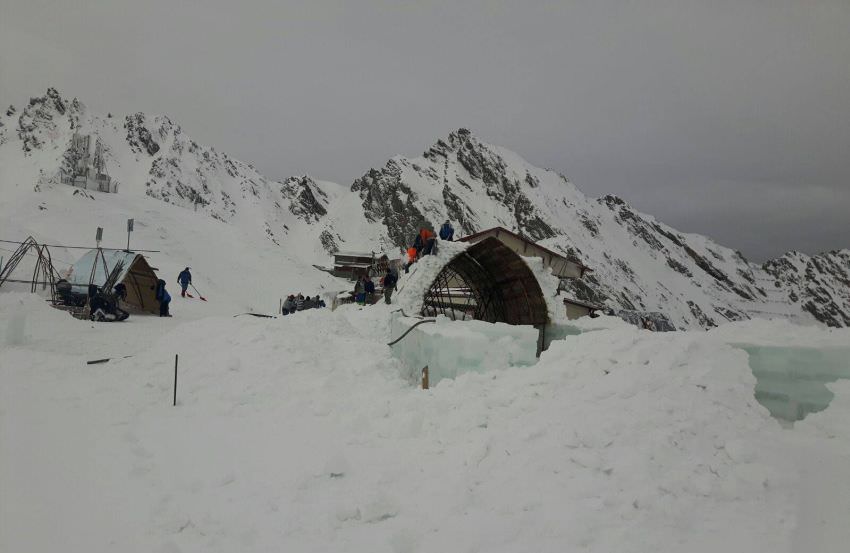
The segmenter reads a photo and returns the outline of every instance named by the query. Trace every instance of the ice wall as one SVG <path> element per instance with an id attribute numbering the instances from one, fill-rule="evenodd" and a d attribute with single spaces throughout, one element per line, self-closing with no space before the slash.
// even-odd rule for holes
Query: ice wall
<path id="1" fill-rule="evenodd" d="M 748 353 L 750 367 L 757 381 L 755 391 L 756 399 L 769 410 L 774 417 L 789 422 L 801 420 L 809 414 L 826 409 L 834 395 L 824 384 L 841 379 L 850 379 L 850 348 L 824 348 L 761 346 L 749 344 L 735 344 Z"/>
<path id="2" fill-rule="evenodd" d="M 482 321 L 453 321 L 444 316 L 438 316 L 435 321 L 419 325 L 392 347 L 394 355 L 403 361 L 412 380 L 418 380 L 421 369 L 427 365 L 429 369 L 429 379 L 432 386 L 445 378 L 455 378 L 462 373 L 498 370 L 513 366 L 529 366 L 536 363 L 538 330 L 530 326 L 509 325 L 504 323 L 490 323 Z M 394 313 L 392 323 L 392 338 L 396 339 L 422 319 L 403 316 L 399 313 Z"/>
<path id="3" fill-rule="evenodd" d="M 569 336 L 575 336 L 580 334 L 583 332 L 581 328 L 571 324 L 559 323 L 552 323 L 547 325 L 546 326 L 544 336 L 544 350 L 549 348 L 552 342 L 556 340 L 562 340 Z"/>

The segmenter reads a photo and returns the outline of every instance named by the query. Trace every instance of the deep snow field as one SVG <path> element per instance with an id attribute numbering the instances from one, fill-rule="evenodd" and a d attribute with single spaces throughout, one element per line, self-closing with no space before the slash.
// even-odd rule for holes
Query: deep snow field
<path id="1" fill-rule="evenodd" d="M 844 552 L 850 538 L 850 381 L 829 385 L 836 395 L 829 408 L 785 429 L 752 396 L 755 383 L 744 352 L 728 343 L 838 345 L 850 344 L 850 331 L 795 326 L 783 322 L 749 321 L 705 332 L 650 333 L 605 317 L 580 323 L 587 331 L 553 343 L 534 367 L 498 367 L 441 381 L 427 392 L 417 388 L 388 346 L 390 306 L 314 310 L 274 319 L 234 316 L 233 307 L 175 297 L 172 319 L 138 316 L 118 324 L 79 322 L 28 294 L 0 293 L 0 552 L 422 551 Z M 174 354 L 179 354 L 178 406 L 171 406 Z M 86 360 L 116 357 L 108 363 L 87 366 Z"/>

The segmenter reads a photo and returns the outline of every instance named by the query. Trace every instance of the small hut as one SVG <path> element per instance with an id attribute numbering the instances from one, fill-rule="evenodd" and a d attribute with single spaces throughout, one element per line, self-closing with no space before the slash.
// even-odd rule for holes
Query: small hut
<path id="1" fill-rule="evenodd" d="M 368 272 L 375 260 L 374 253 L 358 252 L 336 252 L 334 255 L 334 267 L 331 274 L 338 277 L 348 278 L 350 280 L 356 280 L 359 276 Z"/>
<path id="2" fill-rule="evenodd" d="M 103 286 L 111 272 L 120 265 L 120 272 L 115 283 L 123 283 L 127 291 L 126 304 L 140 311 L 154 313 L 159 313 L 159 306 L 155 296 L 155 290 L 158 277 L 142 255 L 137 253 L 119 250 L 105 250 L 93 249 L 86 253 L 72 266 L 66 279 L 72 286 L 74 292 L 87 294 L 89 282 L 99 287 Z"/>

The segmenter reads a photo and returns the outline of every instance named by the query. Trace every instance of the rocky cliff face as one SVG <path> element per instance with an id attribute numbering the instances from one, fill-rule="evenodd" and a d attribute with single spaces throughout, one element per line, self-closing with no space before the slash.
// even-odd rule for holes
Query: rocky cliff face
<path id="1" fill-rule="evenodd" d="M 102 140 L 108 173 L 122 182 L 120 193 L 148 197 L 204 213 L 226 223 L 250 227 L 310 263 L 327 263 L 327 254 L 342 249 L 396 253 L 409 244 L 421 226 L 435 227 L 450 219 L 460 237 L 494 226 L 505 227 L 579 260 L 593 269 L 582 282 L 564 282 L 564 289 L 577 298 L 628 310 L 663 313 L 676 327 L 711 327 L 724 322 L 756 317 L 786 317 L 804 321 L 813 319 L 832 326 L 850 326 L 850 253 L 846 250 L 811 257 L 793 252 L 760 266 L 703 236 L 682 233 L 638 211 L 616 196 L 588 199 L 565 176 L 533 166 L 513 152 L 481 141 L 467 129 L 460 129 L 437 142 L 416 159 L 399 156 L 357 178 L 349 188 L 303 176 L 276 181 L 264 177 L 251 166 L 195 142 L 170 118 L 137 113 L 121 118 L 92 116 L 79 101 L 64 99 L 51 88 L 44 96 L 34 98 L 21 109 L 11 105 L 0 118 L 0 160 L 6 168 L 2 185 L 56 186 L 56 175 L 74 133 L 93 134 Z"/>
<path id="2" fill-rule="evenodd" d="M 850 250 L 845 249 L 811 256 L 798 252 L 790 252 L 777 259 L 769 261 L 764 265 L 765 272 L 774 278 L 773 286 L 787 295 L 789 302 L 811 315 L 816 319 L 830 326 L 837 327 L 850 326 Z"/>
<path id="3" fill-rule="evenodd" d="M 393 158 L 380 170 L 373 169 L 353 183 L 351 189 L 359 194 L 364 212 L 369 220 L 383 224 L 394 244 L 401 248 L 408 244 L 411 237 L 423 226 L 437 226 L 445 219 L 449 219 L 462 233 L 470 234 L 482 229 L 482 220 L 495 219 L 502 226 L 513 229 L 535 240 L 541 240 L 557 236 L 559 232 L 543 219 L 525 189 L 539 186 L 538 177 L 512 165 L 503 157 L 498 149 L 480 142 L 467 129 L 460 129 L 434 145 L 418 159 Z M 491 211 L 498 208 L 491 218 L 481 211 Z"/>

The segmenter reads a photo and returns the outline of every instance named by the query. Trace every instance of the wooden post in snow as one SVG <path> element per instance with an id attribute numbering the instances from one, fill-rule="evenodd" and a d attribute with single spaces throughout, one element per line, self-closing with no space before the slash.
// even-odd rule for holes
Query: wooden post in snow
<path id="1" fill-rule="evenodd" d="M 429 367 L 426 365 L 422 370 L 421 381 L 421 385 L 423 390 L 429 389 Z"/>
<path id="2" fill-rule="evenodd" d="M 177 378 L 178 364 L 178 354 L 175 354 L 174 375 L 173 401 L 173 406 L 176 406 Z"/>

